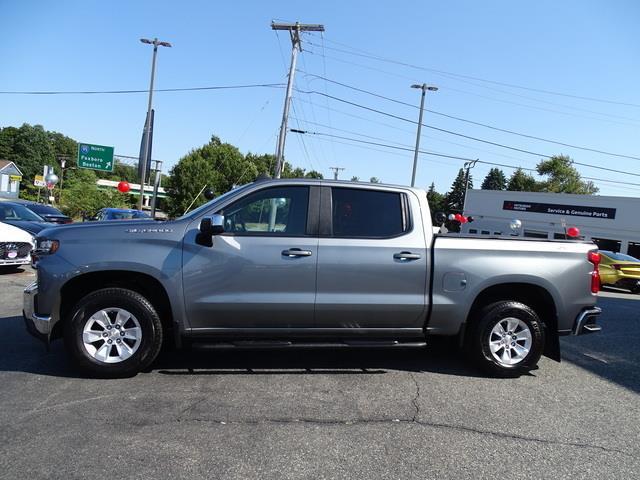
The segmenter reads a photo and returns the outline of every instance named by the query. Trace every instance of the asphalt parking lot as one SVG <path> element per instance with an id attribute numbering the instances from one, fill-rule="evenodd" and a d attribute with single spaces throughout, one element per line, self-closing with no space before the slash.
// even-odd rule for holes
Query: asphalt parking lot
<path id="1" fill-rule="evenodd" d="M 49 352 L 25 331 L 20 314 L 22 287 L 33 280 L 33 274 L 27 270 L 0 277 L 0 478 L 8 478 L 402 478 L 637 478 L 640 464 L 640 296 L 606 291 L 601 298 L 603 333 L 596 335 L 562 339 L 563 363 L 542 359 L 539 369 L 522 378 L 505 380 L 485 378 L 464 362 L 452 344 L 440 341 L 427 351 L 340 351 L 164 353 L 151 371 L 123 380 L 81 379 L 68 363 L 60 341 Z"/>

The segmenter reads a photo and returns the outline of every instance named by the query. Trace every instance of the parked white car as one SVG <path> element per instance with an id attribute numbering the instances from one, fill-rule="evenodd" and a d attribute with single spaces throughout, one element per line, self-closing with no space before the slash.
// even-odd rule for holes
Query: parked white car
<path id="1" fill-rule="evenodd" d="M 0 222 L 0 270 L 15 268 L 21 265 L 30 264 L 31 260 L 31 252 L 34 246 L 33 236 L 24 230 L 8 224 Z"/>

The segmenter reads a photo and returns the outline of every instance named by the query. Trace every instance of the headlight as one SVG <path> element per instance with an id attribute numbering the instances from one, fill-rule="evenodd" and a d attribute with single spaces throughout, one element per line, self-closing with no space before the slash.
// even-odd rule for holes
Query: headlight
<path id="1" fill-rule="evenodd" d="M 35 256 L 47 255 L 55 253 L 59 248 L 59 240 L 43 239 L 36 239 L 36 246 L 34 252 Z"/>

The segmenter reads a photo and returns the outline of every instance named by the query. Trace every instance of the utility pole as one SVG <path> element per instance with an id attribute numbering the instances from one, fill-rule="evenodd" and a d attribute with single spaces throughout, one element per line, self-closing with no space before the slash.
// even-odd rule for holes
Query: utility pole
<path id="1" fill-rule="evenodd" d="M 287 30 L 290 34 L 292 46 L 291 60 L 282 119 L 276 152 L 276 157 L 275 178 L 280 178 L 282 167 L 286 137 L 288 118 L 293 86 L 298 52 L 302 50 L 300 38 L 300 32 L 305 31 L 309 31 L 324 32 L 324 25 L 318 24 L 301 24 L 297 22 L 295 24 L 285 23 L 278 23 L 272 22 L 271 27 L 274 30 Z"/>
<path id="2" fill-rule="evenodd" d="M 161 177 L 162 161 L 156 160 L 151 160 L 155 162 L 155 167 L 154 172 L 155 170 L 154 184 L 152 201 L 151 206 L 151 216 L 154 220 L 155 218 L 157 203 L 158 190 L 160 185 Z"/>
<path id="3" fill-rule="evenodd" d="M 466 172 L 465 177 L 465 186 L 463 204 L 462 214 L 464 214 L 465 213 L 466 205 L 467 194 L 470 176 L 470 169 L 474 167 L 479 160 L 480 159 L 475 159 L 477 160 L 465 162 L 463 166 Z"/>
<path id="4" fill-rule="evenodd" d="M 139 160 L 141 163 L 140 173 L 141 171 L 140 186 L 140 196 L 138 205 L 138 209 L 142 210 L 144 198 L 144 189 L 146 173 L 146 167 L 148 160 L 151 156 L 151 152 L 149 150 L 151 114 L 156 61 L 158 46 L 169 47 L 173 47 L 169 42 L 159 41 L 156 37 L 152 40 L 143 38 L 139 40 L 143 43 L 149 44 L 154 46 L 153 50 L 151 74 L 149 93 L 147 117 L 144 129 L 144 148 Z"/>
<path id="5" fill-rule="evenodd" d="M 339 172 L 345 170 L 345 168 L 343 167 L 329 167 L 330 169 L 334 171 L 334 180 L 338 180 L 338 178 Z"/>
<path id="6" fill-rule="evenodd" d="M 416 143 L 414 157 L 412 174 L 411 183 L 411 187 L 415 187 L 415 181 L 417 166 L 417 162 L 418 158 L 422 123 L 426 91 L 437 91 L 438 87 L 428 85 L 424 83 L 422 84 L 415 84 L 411 85 L 411 88 L 421 89 L 421 97 L 420 110 L 417 130 Z"/>

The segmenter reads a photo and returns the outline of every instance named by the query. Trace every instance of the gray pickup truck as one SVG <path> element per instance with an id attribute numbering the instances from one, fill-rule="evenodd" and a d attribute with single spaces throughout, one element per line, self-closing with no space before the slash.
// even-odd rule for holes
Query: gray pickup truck
<path id="1" fill-rule="evenodd" d="M 151 365 L 164 344 L 234 347 L 423 347 L 432 336 L 458 336 L 461 348 L 489 373 L 501 376 L 517 375 L 534 367 L 543 353 L 559 361 L 559 336 L 597 331 L 598 254 L 594 244 L 576 241 L 542 241 L 510 237 L 474 238 L 457 235 L 434 235 L 425 191 L 405 187 L 346 182 L 307 180 L 262 180 L 236 188 L 172 222 L 129 221 L 81 224 L 45 229 L 37 236 L 34 260 L 38 280 L 24 290 L 24 315 L 28 330 L 48 343 L 62 336 L 74 362 L 90 374 L 101 376 L 129 376 Z"/>

